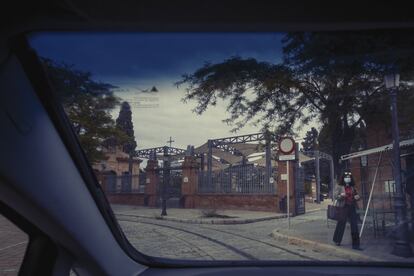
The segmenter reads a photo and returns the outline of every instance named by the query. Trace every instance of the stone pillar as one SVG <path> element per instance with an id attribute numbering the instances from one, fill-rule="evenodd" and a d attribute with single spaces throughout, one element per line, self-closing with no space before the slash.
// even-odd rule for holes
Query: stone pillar
<path id="1" fill-rule="evenodd" d="M 286 178 L 287 172 L 287 162 L 290 162 L 289 167 L 289 188 L 290 198 L 290 212 L 293 216 L 297 215 L 295 214 L 296 200 L 295 185 L 296 161 L 278 161 L 278 165 L 277 188 L 277 193 L 279 202 L 277 207 L 279 211 L 279 203 L 287 194 L 287 182 Z"/>
<path id="2" fill-rule="evenodd" d="M 158 161 L 156 160 L 148 160 L 146 170 L 146 183 L 145 190 L 146 202 L 148 206 L 152 207 L 156 207 L 157 205 L 158 197 L 157 192 L 159 185 L 159 178 L 157 174 L 158 165 Z"/>
<path id="3" fill-rule="evenodd" d="M 195 203 L 197 193 L 198 183 L 198 165 L 194 156 L 185 156 L 185 158 L 182 167 L 183 168 L 182 175 L 182 184 L 181 188 L 182 200 L 182 206 L 185 208 L 196 208 L 196 201 Z"/>

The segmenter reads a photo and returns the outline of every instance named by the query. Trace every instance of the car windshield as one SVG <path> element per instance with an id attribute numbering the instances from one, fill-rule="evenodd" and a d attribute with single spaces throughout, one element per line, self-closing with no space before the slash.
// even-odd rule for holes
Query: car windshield
<path id="1" fill-rule="evenodd" d="M 269 261 L 399 263 L 414 264 L 413 244 L 414 228 L 414 31 L 408 29 L 380 31 L 245 33 L 69 33 L 48 32 L 31 34 L 29 39 L 40 60 L 102 188 L 126 237 L 139 252 L 150 256 L 184 260 Z"/>

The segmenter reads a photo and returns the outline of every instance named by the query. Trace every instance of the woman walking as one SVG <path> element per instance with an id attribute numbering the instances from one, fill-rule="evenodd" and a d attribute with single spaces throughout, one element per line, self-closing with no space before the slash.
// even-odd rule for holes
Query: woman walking
<path id="1" fill-rule="evenodd" d="M 352 248 L 357 250 L 361 250 L 360 245 L 359 233 L 358 228 L 358 216 L 356 212 L 357 206 L 357 202 L 360 198 L 355 188 L 354 180 L 350 172 L 345 172 L 342 177 L 338 187 L 335 194 L 335 198 L 337 201 L 336 206 L 342 207 L 344 212 L 342 217 L 337 223 L 333 238 L 334 243 L 339 246 L 341 243 L 345 229 L 347 221 L 349 220 L 351 228 Z"/>

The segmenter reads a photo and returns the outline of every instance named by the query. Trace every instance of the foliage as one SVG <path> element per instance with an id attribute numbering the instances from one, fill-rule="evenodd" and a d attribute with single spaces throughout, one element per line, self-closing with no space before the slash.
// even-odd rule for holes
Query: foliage
<path id="1" fill-rule="evenodd" d="M 109 113 L 118 103 L 118 99 L 114 96 L 112 90 L 114 86 L 92 80 L 91 73 L 74 69 L 73 67 L 63 63 L 57 63 L 49 59 L 43 58 L 42 62 L 47 73 L 52 86 L 56 92 L 61 102 L 66 113 L 69 118 L 82 146 L 90 162 L 96 162 L 105 158 L 102 149 L 103 143 L 109 138 L 116 138 L 117 143 L 123 143 L 128 138 L 124 132 L 116 128 L 114 121 Z"/>
<path id="2" fill-rule="evenodd" d="M 317 129 L 313 127 L 308 131 L 307 132 L 303 142 L 301 143 L 302 145 L 302 151 L 312 151 L 317 149 L 318 139 L 318 131 L 316 130 Z"/>
<path id="3" fill-rule="evenodd" d="M 194 111 L 201 115 L 210 105 L 214 105 L 220 100 L 228 101 L 227 111 L 231 114 L 225 122 L 234 126 L 235 132 L 249 122 L 262 125 L 265 130 L 273 126 L 277 134 L 293 134 L 316 119 L 322 126 L 321 135 L 326 143 L 330 145 L 329 152 L 334 158 L 335 172 L 340 172 L 339 156 L 350 152 L 354 142 L 357 129 L 389 119 L 388 97 L 383 84 L 383 76 L 389 69 L 398 67 L 401 73 L 402 83 L 399 90 L 400 99 L 409 99 L 412 105 L 414 98 L 412 88 L 414 39 L 411 31 L 399 32 L 366 31 L 362 32 L 287 33 L 283 39 L 283 60 L 279 65 L 248 58 L 232 57 L 216 64 L 207 63 L 191 74 L 184 75 L 177 85 L 186 85 L 185 101 L 194 100 L 198 103 Z M 414 113 L 406 103 L 401 109 L 408 113 L 404 115 L 412 118 Z"/>
<path id="4" fill-rule="evenodd" d="M 318 140 L 318 131 L 313 127 L 308 131 L 307 132 L 303 142 L 302 143 L 302 147 L 301 151 L 305 152 L 308 151 L 313 151 L 319 149 L 317 148 Z M 312 178 L 315 174 L 315 166 L 314 161 L 310 161 L 302 164 L 304 168 L 305 178 L 308 179 L 312 179 Z"/>
<path id="5" fill-rule="evenodd" d="M 292 110 L 292 106 L 289 102 L 293 101 L 297 92 L 291 91 L 291 89 L 294 85 L 290 69 L 282 65 L 275 65 L 265 62 L 259 62 L 254 59 L 243 59 L 239 57 L 233 57 L 226 60 L 222 63 L 214 64 L 207 63 L 191 75 L 186 74 L 181 81 L 177 82 L 177 85 L 187 84 L 186 94 L 183 99 L 186 102 L 190 100 L 195 100 L 199 103 L 194 110 L 196 113 L 201 114 L 207 109 L 209 105 L 216 105 L 218 99 L 229 100 L 227 110 L 231 115 L 225 122 L 234 126 L 234 131 L 237 131 L 247 123 L 252 120 L 256 123 L 264 122 L 266 127 L 274 123 L 280 126 L 282 132 L 290 132 L 293 123 L 301 112 L 300 108 L 294 108 L 296 112 Z M 259 115 L 259 119 L 255 117 Z"/>
<path id="6" fill-rule="evenodd" d="M 306 195 L 311 195 L 312 193 L 312 183 L 308 181 L 305 181 L 304 186 L 304 191 Z"/>
<path id="7" fill-rule="evenodd" d="M 128 141 L 123 144 L 123 150 L 124 152 L 129 154 L 130 155 L 134 153 L 136 148 L 137 144 L 135 140 L 133 125 L 132 120 L 132 113 L 131 108 L 128 102 L 124 101 L 121 105 L 121 107 L 118 118 L 116 120 L 116 126 L 125 133 L 129 137 Z"/>

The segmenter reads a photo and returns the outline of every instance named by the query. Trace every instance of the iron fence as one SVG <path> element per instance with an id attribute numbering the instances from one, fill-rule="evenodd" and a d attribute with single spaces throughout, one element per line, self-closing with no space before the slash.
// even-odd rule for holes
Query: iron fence
<path id="1" fill-rule="evenodd" d="M 219 171 L 213 171 L 210 179 L 207 171 L 200 171 L 198 175 L 198 193 L 222 193 L 251 194 L 275 194 L 275 189 L 274 170 L 270 176 L 268 176 L 264 167 L 256 167 L 252 165 L 245 165 L 243 166 L 235 166 Z"/>
<path id="2" fill-rule="evenodd" d="M 157 184 L 158 194 L 162 195 L 163 189 L 163 185 L 165 185 L 165 195 L 164 195 L 166 199 L 173 198 L 177 198 L 181 197 L 182 172 L 182 168 L 169 168 L 167 169 L 162 169 L 158 170 L 159 184 L 158 186 Z M 165 182 L 164 180 L 165 177 Z"/>
<path id="3" fill-rule="evenodd" d="M 303 214 L 305 213 L 305 185 L 304 187 L 305 179 L 305 172 L 303 167 L 299 166 L 297 162 L 295 173 L 296 173 L 295 178 L 295 198 L 296 202 L 295 207 L 295 211 L 296 215 Z"/>
<path id="4" fill-rule="evenodd" d="M 101 179 L 102 179 L 102 185 L 106 193 L 144 193 L 145 189 L 145 179 L 140 175 L 120 175 L 122 176 L 114 175 L 103 175 Z"/>
<path id="5" fill-rule="evenodd" d="M 379 154 L 370 155 L 367 162 L 363 166 L 359 163 L 355 170 L 356 173 L 359 169 L 359 176 L 356 184 L 362 200 L 359 204 L 361 214 L 364 215 L 367 208 L 369 208 L 368 213 L 373 221 L 373 227 L 374 231 L 382 231 L 383 234 L 390 233 L 395 226 L 396 222 L 396 217 L 394 205 L 394 202 L 396 194 L 396 189 L 392 171 L 393 170 L 393 166 L 390 152 L 384 152 L 380 164 L 379 161 Z M 406 178 L 403 173 L 403 187 L 405 189 Z M 407 203 L 407 212 L 411 207 L 408 201 L 408 197 L 406 197 Z M 403 189 L 403 195 L 406 196 L 406 191 Z"/>

